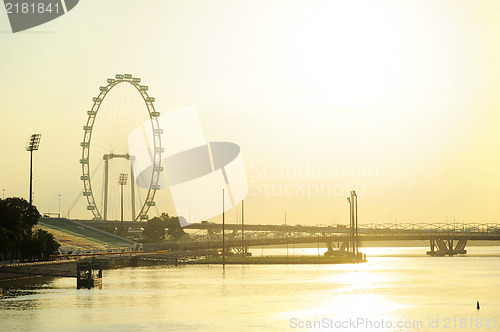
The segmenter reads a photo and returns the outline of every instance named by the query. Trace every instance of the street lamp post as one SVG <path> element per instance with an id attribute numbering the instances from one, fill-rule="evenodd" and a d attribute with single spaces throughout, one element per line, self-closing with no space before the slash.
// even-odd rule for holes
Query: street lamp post
<path id="1" fill-rule="evenodd" d="M 241 210 L 242 218 L 242 253 L 245 258 L 246 256 L 246 252 L 244 236 L 244 200 L 242 200 L 242 212 Z"/>
<path id="2" fill-rule="evenodd" d="M 225 199 L 224 188 L 222 192 L 223 206 L 223 212 L 222 217 L 223 215 L 222 226 L 222 240 L 223 244 L 222 257 L 222 263 L 224 268 L 225 264 L 225 206 L 224 201 L 225 203 Z"/>
<path id="3" fill-rule="evenodd" d="M 357 205 L 357 196 L 355 191 L 353 190 L 351 193 L 354 200 L 353 212 L 353 216 L 354 236 L 354 245 L 355 243 L 354 253 L 357 257 L 359 253 L 359 249 L 358 232 L 358 224 Z"/>
<path id="4" fill-rule="evenodd" d="M 28 141 L 26 146 L 26 150 L 30 152 L 30 181 L 29 202 L 31 206 L 32 204 L 32 196 L 33 198 L 32 183 L 33 178 L 32 173 L 32 169 L 33 151 L 38 150 L 39 148 L 40 141 L 41 137 L 41 134 L 36 134 L 36 133 L 31 135 Z"/>
<path id="5" fill-rule="evenodd" d="M 124 211 L 123 204 L 123 188 L 127 183 L 128 174 L 125 173 L 121 173 L 119 176 L 119 184 L 121 187 L 121 226 L 120 233 L 123 237 L 124 230 L 123 232 L 123 209 Z"/>
<path id="6" fill-rule="evenodd" d="M 356 193 L 353 189 L 350 193 L 350 197 L 347 198 L 350 208 L 350 236 L 352 244 L 352 255 L 357 256 L 359 252 L 358 230 L 357 211 L 357 197 Z"/>
<path id="7" fill-rule="evenodd" d="M 353 221 L 352 210 L 352 206 L 351 197 L 347 197 L 347 200 L 349 204 L 349 220 L 350 224 L 349 228 L 350 236 L 350 242 L 348 242 L 347 250 L 349 254 L 351 250 L 351 248 L 353 245 L 352 241 L 353 242 L 354 241 L 353 236 Z"/>

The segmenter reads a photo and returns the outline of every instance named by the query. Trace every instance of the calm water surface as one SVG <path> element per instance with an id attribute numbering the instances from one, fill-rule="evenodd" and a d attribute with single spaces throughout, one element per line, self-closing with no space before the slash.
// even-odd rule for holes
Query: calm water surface
<path id="1" fill-rule="evenodd" d="M 8 289 L 6 298 L 0 300 L 0 331 L 184 331 L 188 330 L 211 331 L 264 331 L 268 330 L 291 331 L 303 330 L 400 331 L 500 331 L 500 247 L 467 247 L 469 255 L 461 257 L 425 257 L 426 248 L 365 248 L 370 260 L 365 264 L 317 265 L 228 265 L 223 270 L 221 266 L 198 266 L 133 268 L 105 271 L 102 289 L 76 290 L 75 279 L 55 279 L 35 285 Z M 289 248 L 289 254 L 317 254 L 317 249 Z M 264 254 L 284 254 L 286 249 L 264 249 Z M 262 254 L 261 249 L 254 249 L 254 255 Z M 481 309 L 476 310 L 476 301 L 480 301 Z"/>

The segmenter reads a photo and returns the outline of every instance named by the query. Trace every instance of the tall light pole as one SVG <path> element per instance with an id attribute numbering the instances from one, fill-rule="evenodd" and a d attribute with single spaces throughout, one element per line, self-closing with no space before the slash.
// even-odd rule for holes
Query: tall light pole
<path id="1" fill-rule="evenodd" d="M 286 249 L 287 257 L 288 259 L 289 253 L 289 245 L 288 241 L 289 243 L 288 237 L 289 239 L 289 233 L 287 229 L 286 236 L 286 240 L 287 238 L 286 242 L 287 246 L 286 245 L 287 251 Z M 284 220 L 285 224 L 285 229 L 287 226 L 287 218 L 286 209 L 285 212 Z"/>
<path id="2" fill-rule="evenodd" d="M 350 206 L 350 230 L 352 246 L 352 254 L 357 257 L 359 250 L 358 232 L 357 211 L 357 197 L 356 193 L 353 189 L 350 193 L 350 197 L 347 198 L 348 201 Z"/>
<path id="3" fill-rule="evenodd" d="M 123 204 L 123 188 L 127 183 L 128 174 L 124 173 L 121 173 L 119 176 L 119 184 L 121 187 L 121 228 L 120 232 L 122 236 L 123 234 L 123 209 L 124 211 Z"/>
<path id="4" fill-rule="evenodd" d="M 354 235 L 354 240 L 355 246 L 354 251 L 355 249 L 355 255 L 357 256 L 359 251 L 358 234 L 358 227 L 357 208 L 357 196 L 355 191 L 353 190 L 351 193 L 354 200 L 353 215 Z"/>
<path id="5" fill-rule="evenodd" d="M 41 134 L 36 134 L 36 133 L 31 135 L 28 141 L 26 146 L 26 150 L 30 152 L 30 181 L 29 202 L 31 206 L 32 204 L 32 199 L 33 195 L 32 186 L 32 182 L 33 178 L 32 173 L 32 161 L 33 151 L 38 150 L 39 148 L 40 141 L 41 137 Z"/>
<path id="6" fill-rule="evenodd" d="M 246 256 L 246 251 L 244 237 L 244 200 L 242 200 L 242 212 L 241 210 L 242 218 L 242 253 L 245 258 Z"/>
<path id="7" fill-rule="evenodd" d="M 347 200 L 349 204 L 349 211 L 350 229 L 350 243 L 351 241 L 350 245 L 348 242 L 347 250 L 348 248 L 348 253 L 350 253 L 351 248 L 353 244 L 352 245 L 353 239 L 353 227 L 352 206 L 351 197 L 347 197 Z"/>
<path id="8" fill-rule="evenodd" d="M 223 254 L 222 260 L 223 268 L 225 265 L 225 203 L 224 205 L 225 199 L 225 193 L 224 188 L 222 192 L 223 206 L 223 210 L 222 235 L 223 246 L 223 250 L 222 254 Z"/>
<path id="9" fill-rule="evenodd" d="M 59 199 L 59 209 L 58 218 L 61 218 L 61 194 L 58 195 Z"/>

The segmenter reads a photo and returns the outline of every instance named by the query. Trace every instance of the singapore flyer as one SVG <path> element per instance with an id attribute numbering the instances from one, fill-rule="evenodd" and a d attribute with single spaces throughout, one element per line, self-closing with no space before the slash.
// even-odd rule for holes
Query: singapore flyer
<path id="1" fill-rule="evenodd" d="M 158 123 L 159 114 L 154 107 L 155 98 L 148 95 L 149 87 L 141 84 L 141 79 L 128 74 L 118 74 L 114 77 L 107 80 L 107 85 L 100 86 L 98 96 L 93 98 L 93 105 L 87 113 L 88 117 L 86 123 L 83 127 L 84 135 L 81 145 L 82 149 L 81 161 L 82 173 L 81 178 L 84 188 L 83 195 L 87 198 L 88 204 L 87 209 L 92 212 L 95 220 L 118 220 L 124 212 L 126 220 L 146 220 L 150 217 L 146 214 L 150 207 L 155 205 L 154 197 L 159 185 L 160 175 L 163 170 L 161 163 L 161 130 Z M 138 186 L 135 182 L 136 176 L 136 156 L 129 153 L 129 147 L 128 138 L 131 132 L 140 128 L 145 132 L 151 132 L 148 149 L 152 166 L 148 174 L 141 173 L 142 180 L 147 175 L 148 185 Z"/>

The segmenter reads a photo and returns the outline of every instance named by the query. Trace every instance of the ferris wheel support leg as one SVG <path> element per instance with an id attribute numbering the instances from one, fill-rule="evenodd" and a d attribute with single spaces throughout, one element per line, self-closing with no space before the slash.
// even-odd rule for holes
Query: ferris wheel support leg
<path id="1" fill-rule="evenodd" d="M 108 155 L 104 155 L 104 163 L 105 161 L 104 170 L 105 174 L 104 193 L 104 209 L 103 218 L 106 222 L 107 218 L 107 212 L 108 192 L 108 172 L 109 168 L 108 161 L 109 163 Z"/>
<path id="2" fill-rule="evenodd" d="M 131 171 L 130 169 L 131 177 L 131 199 L 132 213 L 131 220 L 134 221 L 135 221 L 136 216 L 135 211 L 135 184 L 134 186 L 135 181 L 133 167 L 133 162 L 134 160 L 132 155 L 131 157 Z"/>

